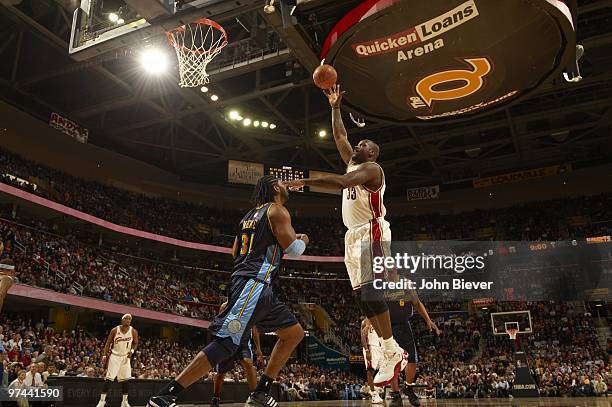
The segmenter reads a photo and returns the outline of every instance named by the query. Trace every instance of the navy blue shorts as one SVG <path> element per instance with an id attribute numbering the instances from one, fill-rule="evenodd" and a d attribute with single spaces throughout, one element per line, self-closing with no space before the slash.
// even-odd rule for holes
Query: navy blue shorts
<path id="1" fill-rule="evenodd" d="M 218 373 L 225 374 L 233 368 L 234 364 L 243 360 L 253 360 L 253 352 L 251 346 L 251 341 L 247 341 L 247 345 L 241 345 L 238 349 L 234 355 L 217 364 L 215 369 Z"/>
<path id="2" fill-rule="evenodd" d="M 408 361 L 410 363 L 418 363 L 418 357 L 416 345 L 410 323 L 404 323 L 402 324 L 392 325 L 392 330 L 393 336 L 398 344 L 409 354 Z"/>
<path id="3" fill-rule="evenodd" d="M 250 331 L 255 324 L 260 333 L 273 332 L 298 324 L 297 320 L 289 307 L 280 301 L 270 285 L 251 278 L 240 276 L 233 276 L 231 282 L 230 295 L 228 301 L 228 305 L 222 313 L 216 316 L 208 331 L 215 337 L 203 350 L 212 366 L 216 366 L 223 361 L 235 355 L 241 345 L 246 345 L 251 336 Z"/>

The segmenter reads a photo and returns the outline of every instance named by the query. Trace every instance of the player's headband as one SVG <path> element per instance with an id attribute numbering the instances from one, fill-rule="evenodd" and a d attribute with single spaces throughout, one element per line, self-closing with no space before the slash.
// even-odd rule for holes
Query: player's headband
<path id="1" fill-rule="evenodd" d="M 124 319 L 130 319 L 131 321 L 132 317 L 131 314 L 124 314 L 121 319 L 123 320 Z"/>

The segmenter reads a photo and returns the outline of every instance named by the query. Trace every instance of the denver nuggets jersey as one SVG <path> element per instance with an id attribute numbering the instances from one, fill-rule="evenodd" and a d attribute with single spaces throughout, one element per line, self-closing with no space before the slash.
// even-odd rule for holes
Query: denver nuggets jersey
<path id="1" fill-rule="evenodd" d="M 411 302 L 401 300 L 403 301 L 391 301 L 387 302 L 389 309 L 390 317 L 392 325 L 405 325 L 410 323 L 410 320 L 413 315 L 413 306 Z"/>
<path id="2" fill-rule="evenodd" d="M 274 278 L 278 270 L 283 253 L 283 250 L 278 243 L 272 231 L 268 216 L 268 212 L 272 204 L 270 203 L 252 209 L 244 216 L 239 225 L 239 229 L 238 242 L 240 250 L 234 262 L 234 268 L 233 275 L 249 277 L 270 283 Z"/>
<path id="3" fill-rule="evenodd" d="M 386 214 L 386 209 L 384 205 L 383 200 L 386 185 L 383 172 L 382 184 L 378 190 L 372 191 L 366 188 L 362 185 L 343 189 L 342 202 L 342 215 L 345 226 L 350 229 L 368 223 L 371 219 L 383 218 Z M 347 168 L 347 173 L 357 170 L 364 163 L 359 165 L 349 164 Z"/>

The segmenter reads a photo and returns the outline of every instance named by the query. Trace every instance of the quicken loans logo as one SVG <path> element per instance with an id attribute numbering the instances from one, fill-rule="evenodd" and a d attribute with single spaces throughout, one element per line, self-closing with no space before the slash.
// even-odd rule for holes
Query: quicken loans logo
<path id="1" fill-rule="evenodd" d="M 478 10 L 473 0 L 470 0 L 439 16 L 417 26 L 416 29 L 419 34 L 421 41 L 425 41 L 440 35 L 441 34 L 453 29 L 462 24 L 478 16 L 479 15 Z"/>
<path id="2" fill-rule="evenodd" d="M 386 36 L 352 45 L 354 52 L 361 58 L 374 56 L 397 51 L 398 53 L 398 62 L 405 60 L 412 59 L 413 55 L 410 51 L 402 52 L 401 50 L 430 40 L 444 33 L 457 27 L 479 15 L 474 0 L 470 0 L 443 14 L 420 24 L 416 27 L 410 28 L 403 31 Z M 425 44 L 419 52 L 419 48 L 415 49 L 414 56 L 420 56 L 419 54 L 426 53 L 431 50 L 444 46 L 441 38 L 429 44 Z"/>

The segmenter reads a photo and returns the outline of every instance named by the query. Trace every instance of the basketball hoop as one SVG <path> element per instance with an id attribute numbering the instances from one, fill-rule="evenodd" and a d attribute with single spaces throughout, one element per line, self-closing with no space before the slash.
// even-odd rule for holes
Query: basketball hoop
<path id="1" fill-rule="evenodd" d="M 179 27 L 166 33 L 168 40 L 175 50 L 178 58 L 180 79 L 178 84 L 182 87 L 197 87 L 209 83 L 209 76 L 206 71 L 207 66 L 221 51 L 228 43 L 227 35 L 223 27 L 216 22 L 209 19 L 200 19 L 196 21 Z"/>
<path id="2" fill-rule="evenodd" d="M 516 340 L 516 337 L 518 333 L 518 329 L 512 328 L 507 328 L 506 332 L 507 332 L 511 340 Z"/>

